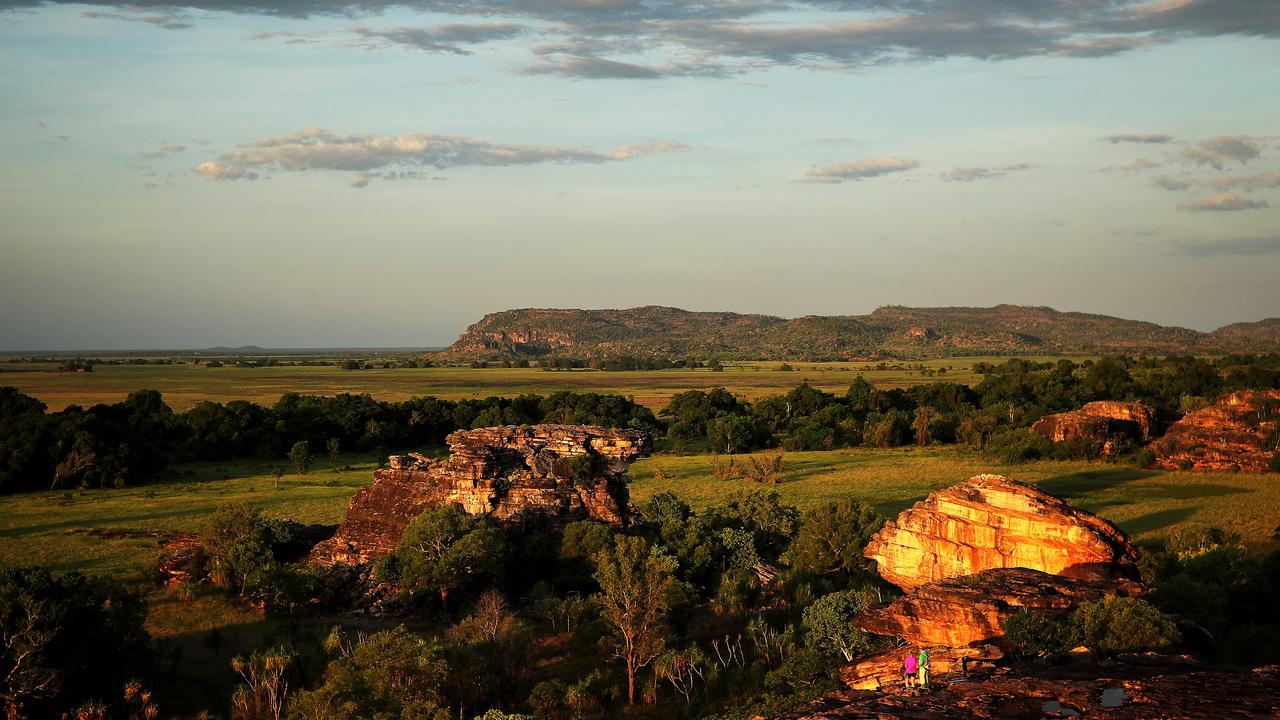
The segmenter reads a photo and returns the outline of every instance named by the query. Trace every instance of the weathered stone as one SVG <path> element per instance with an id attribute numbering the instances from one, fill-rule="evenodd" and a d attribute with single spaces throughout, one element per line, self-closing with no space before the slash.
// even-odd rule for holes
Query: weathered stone
<path id="1" fill-rule="evenodd" d="M 1266 471 L 1271 456 L 1280 450 L 1277 432 L 1280 428 L 1280 390 L 1242 391 L 1224 396 L 1211 406 L 1189 413 L 1171 426 L 1165 434 L 1151 446 L 1157 457 L 1156 466 L 1165 469 Z"/>
<path id="2" fill-rule="evenodd" d="M 972 574 L 994 568 L 1025 568 L 1086 580 L 1104 580 L 1134 576 L 1137 552 L 1124 533 L 1104 519 L 1079 509 L 1037 488 L 999 475 L 978 475 L 961 484 L 934 493 L 908 509 L 874 535 L 863 554 L 877 562 L 879 573 L 887 580 L 909 591 L 933 580 Z"/>
<path id="3" fill-rule="evenodd" d="M 1079 450 L 1094 445 L 1103 455 L 1115 455 L 1132 443 L 1145 443 L 1157 435 L 1161 429 L 1160 416 L 1154 408 L 1139 402 L 1094 401 L 1086 404 L 1077 410 L 1044 416 L 1032 425 L 1031 430 L 1057 442 L 1064 442 Z"/>
<path id="4" fill-rule="evenodd" d="M 588 426 L 547 424 L 530 426 L 506 426 L 454 432 L 446 440 L 452 453 L 446 459 L 434 460 L 421 455 L 392 456 L 386 469 L 375 471 L 373 484 L 357 492 L 336 535 L 314 547 L 309 559 L 319 564 L 360 563 L 391 553 L 407 525 L 428 507 L 455 503 L 471 514 L 507 524 L 535 516 L 560 521 L 591 519 L 624 526 L 630 522 L 632 513 L 625 476 L 628 465 L 651 450 L 651 438 L 645 432 Z"/>
<path id="5" fill-rule="evenodd" d="M 885 685 L 886 692 L 851 690 L 832 694 L 799 711 L 779 716 L 776 720 L 940 720 L 956 718 L 1040 718 L 1078 716 L 1099 720 L 1225 720 L 1249 718 L 1274 718 L 1280 716 L 1280 669 L 1273 666 L 1240 671 L 1210 670 L 1177 658 L 1152 657 L 1140 665 L 1118 662 L 1104 667 L 1091 662 L 1066 666 L 983 669 L 964 678 L 950 677 L 935 668 L 930 689 L 922 692 L 904 692 L 899 685 Z"/>
<path id="6" fill-rule="evenodd" d="M 841 669 L 841 678 L 852 690 L 881 690 L 902 684 L 903 661 L 906 655 L 919 653 L 919 646 L 904 645 L 862 658 L 855 663 Z M 993 644 L 976 647 L 929 647 L 931 675 L 935 677 L 958 675 L 967 675 L 969 671 L 988 666 L 1004 657 L 1004 652 Z"/>
<path id="7" fill-rule="evenodd" d="M 981 643 L 998 642 L 1003 635 L 1003 622 L 1011 615 L 1024 608 L 1045 615 L 1063 615 L 1083 602 L 1109 594 L 1132 596 L 1141 594 L 1145 588 L 1131 581 L 1099 580 L 1081 580 L 1024 568 L 988 569 L 973 575 L 941 579 L 916 588 L 913 592 L 890 603 L 869 608 L 853 619 L 854 627 L 876 634 L 900 637 L 915 645 L 961 647 Z"/>

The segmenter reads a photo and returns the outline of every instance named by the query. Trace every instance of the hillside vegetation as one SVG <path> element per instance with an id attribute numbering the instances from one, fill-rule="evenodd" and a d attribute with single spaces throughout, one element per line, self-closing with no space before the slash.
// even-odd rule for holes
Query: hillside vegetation
<path id="1" fill-rule="evenodd" d="M 518 309 L 489 314 L 466 330 L 444 355 L 490 359 L 526 358 L 550 355 L 578 356 L 703 357 L 773 359 L 906 358 L 1003 354 L 1187 353 L 1208 354 L 1280 348 L 1276 319 L 1230 325 L 1210 333 L 1101 315 L 1059 311 L 1045 307 L 1002 305 L 986 308 L 932 308 L 882 307 L 865 316 L 808 316 L 791 319 L 772 316 L 723 312 L 694 312 L 671 307 L 653 306 L 614 310 Z"/>

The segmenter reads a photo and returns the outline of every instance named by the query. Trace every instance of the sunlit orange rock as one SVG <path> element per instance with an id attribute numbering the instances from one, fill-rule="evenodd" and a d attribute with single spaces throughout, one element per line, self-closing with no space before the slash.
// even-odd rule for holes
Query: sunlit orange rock
<path id="1" fill-rule="evenodd" d="M 1189 413 L 1171 426 L 1165 434 L 1151 446 L 1157 457 L 1156 466 L 1165 469 L 1266 471 L 1271 457 L 1280 449 L 1280 390 L 1242 391 L 1224 396 L 1211 406 Z"/>
<path id="2" fill-rule="evenodd" d="M 881 577 L 909 591 L 933 580 L 972 574 L 988 569 L 1021 567 L 1086 580 L 1102 580 L 1133 576 L 1137 552 L 1125 534 L 1112 524 L 1035 487 L 998 475 L 978 475 L 963 483 L 931 494 L 905 511 L 879 531 L 867 545 L 863 555 L 876 561 Z"/>

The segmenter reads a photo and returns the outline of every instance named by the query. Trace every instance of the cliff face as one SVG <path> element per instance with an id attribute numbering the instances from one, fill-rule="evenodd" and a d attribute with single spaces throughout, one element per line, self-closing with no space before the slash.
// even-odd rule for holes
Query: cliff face
<path id="1" fill-rule="evenodd" d="M 1020 567 L 1087 580 L 1106 580 L 1131 573 L 1138 553 L 1124 534 L 1110 523 L 1034 487 L 997 475 L 979 475 L 965 482 L 930 495 L 889 522 L 866 546 L 864 555 L 876 561 L 881 576 L 908 591 L 935 580 L 977 573 L 987 569 Z"/>
<path id="2" fill-rule="evenodd" d="M 652 439 L 642 431 L 608 429 L 594 426 L 538 425 L 497 427 L 455 432 L 447 438 L 451 455 L 438 461 L 419 455 L 391 456 L 388 468 L 374 472 L 374 482 L 353 496 L 346 517 L 333 538 L 316 545 L 309 558 L 318 564 L 361 563 L 391 553 L 410 522 L 429 507 L 456 503 L 469 513 L 507 523 L 535 516 L 562 521 L 592 519 L 623 526 L 630 522 L 631 510 L 625 475 L 629 463 L 649 453 Z"/>
<path id="3" fill-rule="evenodd" d="M 1165 434 L 1151 446 L 1157 457 L 1156 466 L 1166 469 L 1265 471 L 1269 460 L 1280 448 L 1280 390 L 1264 391 L 1242 391 L 1225 396 L 1210 406 L 1190 413 L 1171 426 Z"/>
<path id="4" fill-rule="evenodd" d="M 1120 453 L 1128 443 L 1145 443 L 1157 436 L 1162 430 L 1160 416 L 1154 408 L 1139 402 L 1095 401 L 1086 404 L 1077 410 L 1044 416 L 1032 425 L 1031 430 L 1057 442 L 1065 442 L 1077 448 L 1090 444 L 1096 445 L 1105 456 Z"/>

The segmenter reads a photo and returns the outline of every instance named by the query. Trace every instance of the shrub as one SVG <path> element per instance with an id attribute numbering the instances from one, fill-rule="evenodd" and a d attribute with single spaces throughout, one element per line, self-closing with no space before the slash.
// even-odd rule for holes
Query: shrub
<path id="1" fill-rule="evenodd" d="M 1238 545 L 1240 540 L 1239 533 L 1227 531 L 1219 527 L 1203 525 L 1191 525 L 1174 529 L 1166 538 L 1166 549 L 1181 556 L 1202 554 L 1218 547 Z"/>
<path id="2" fill-rule="evenodd" d="M 1075 627 L 1066 619 L 1055 619 L 1026 609 L 1022 609 L 1005 620 L 1003 624 L 1005 641 L 1016 654 L 1025 657 L 1043 657 L 1065 652 L 1076 646 L 1079 640 Z"/>
<path id="3" fill-rule="evenodd" d="M 1155 463 L 1157 458 L 1153 450 L 1149 448 L 1143 448 L 1134 453 L 1133 464 L 1140 469 L 1149 467 Z"/>
<path id="4" fill-rule="evenodd" d="M 1280 473 L 1280 452 L 1276 452 L 1268 459 L 1268 468 L 1270 472 Z"/>
<path id="5" fill-rule="evenodd" d="M 1180 633 L 1172 622 L 1163 617 L 1155 607 L 1142 599 L 1107 596 L 1101 599 L 1084 603 L 1072 614 L 1072 621 L 1080 635 L 1082 643 L 1090 649 L 1103 654 L 1112 655 L 1118 653 L 1168 649 L 1180 640 Z"/>

